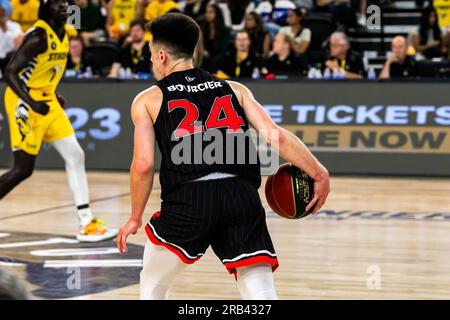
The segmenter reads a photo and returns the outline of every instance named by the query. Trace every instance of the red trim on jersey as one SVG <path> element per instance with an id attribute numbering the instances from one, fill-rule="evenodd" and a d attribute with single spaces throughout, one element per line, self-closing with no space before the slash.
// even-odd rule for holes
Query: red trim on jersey
<path id="1" fill-rule="evenodd" d="M 272 257 L 264 255 L 260 255 L 262 256 L 248 257 L 250 258 L 244 258 L 238 261 L 224 263 L 225 266 L 230 274 L 234 274 L 236 281 L 237 279 L 237 275 L 236 268 L 253 265 L 255 264 L 262 263 L 267 263 L 272 265 L 272 272 L 273 272 L 278 268 L 279 264 L 277 258 Z"/>
<path id="2" fill-rule="evenodd" d="M 200 256 L 194 259 L 189 258 L 184 255 L 179 249 L 167 243 L 161 241 L 157 239 L 149 225 L 147 224 L 145 228 L 145 230 L 150 241 L 156 245 L 160 245 L 165 247 L 169 250 L 177 255 L 184 263 L 188 264 L 192 264 L 196 261 L 200 259 Z"/>

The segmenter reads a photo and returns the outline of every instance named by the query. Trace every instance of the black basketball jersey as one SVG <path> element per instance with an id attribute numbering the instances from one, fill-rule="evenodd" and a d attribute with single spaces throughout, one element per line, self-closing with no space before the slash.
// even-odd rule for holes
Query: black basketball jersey
<path id="1" fill-rule="evenodd" d="M 156 138 L 162 157 L 160 172 L 160 180 L 162 191 L 161 196 L 164 200 L 165 195 L 181 184 L 186 183 L 215 172 L 234 174 L 248 180 L 257 188 L 261 185 L 260 165 L 259 158 L 254 144 L 250 136 L 249 125 L 243 109 L 229 84 L 225 81 L 217 78 L 200 68 L 194 68 L 189 70 L 174 72 L 156 83 L 163 93 L 163 100 L 161 108 L 154 125 Z"/>

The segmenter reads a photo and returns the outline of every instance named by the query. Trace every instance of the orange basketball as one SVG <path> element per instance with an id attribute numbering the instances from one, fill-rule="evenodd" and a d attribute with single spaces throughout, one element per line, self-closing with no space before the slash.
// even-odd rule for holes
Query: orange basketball
<path id="1" fill-rule="evenodd" d="M 265 190 L 266 198 L 271 209 L 276 213 L 282 217 L 290 219 L 299 219 L 307 216 L 314 210 L 314 206 L 306 213 L 306 208 L 310 202 L 314 197 L 314 181 L 305 172 L 289 163 L 285 163 L 279 167 L 275 173 L 269 177 L 266 183 Z"/>

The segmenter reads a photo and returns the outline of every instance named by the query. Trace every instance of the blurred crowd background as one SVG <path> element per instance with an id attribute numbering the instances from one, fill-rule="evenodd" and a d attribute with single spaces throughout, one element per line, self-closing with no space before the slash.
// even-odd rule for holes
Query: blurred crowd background
<path id="1" fill-rule="evenodd" d="M 95 78 L 144 79 L 151 78 L 150 53 L 148 47 L 151 36 L 145 29 L 145 24 L 155 18 L 169 12 L 180 12 L 190 16 L 199 23 L 202 33 L 195 55 L 195 64 L 223 78 L 320 78 L 324 79 L 393 78 L 413 78 L 424 77 L 445 78 L 450 76 L 450 0 L 231 0 L 69 0 L 70 4 L 77 5 L 81 10 L 81 29 L 67 26 L 70 37 L 70 55 L 65 76 L 69 78 Z M 5 66 L 26 33 L 38 18 L 39 0 L 0 0 L 0 70 L 4 70 Z M 366 14 L 368 5 L 380 8 L 380 20 Z"/>

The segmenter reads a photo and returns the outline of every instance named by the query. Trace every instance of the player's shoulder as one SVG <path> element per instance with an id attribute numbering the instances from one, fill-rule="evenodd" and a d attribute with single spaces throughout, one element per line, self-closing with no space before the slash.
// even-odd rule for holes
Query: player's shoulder
<path id="1" fill-rule="evenodd" d="M 142 91 L 136 96 L 132 104 L 132 113 L 145 111 L 150 114 L 153 120 L 156 119 L 156 115 L 157 115 L 161 106 L 163 99 L 163 94 L 161 90 L 158 86 L 154 85 Z"/>
<path id="2" fill-rule="evenodd" d="M 251 92 L 246 86 L 239 82 L 230 80 L 226 80 L 226 81 L 229 85 L 237 97 L 240 102 L 242 103 L 245 98 L 249 96 L 251 96 Z"/>
<path id="3" fill-rule="evenodd" d="M 133 102 L 133 104 L 139 104 L 143 103 L 145 104 L 151 102 L 155 102 L 163 99 L 163 95 L 162 90 L 156 85 L 154 85 L 140 92 L 135 98 Z"/>

